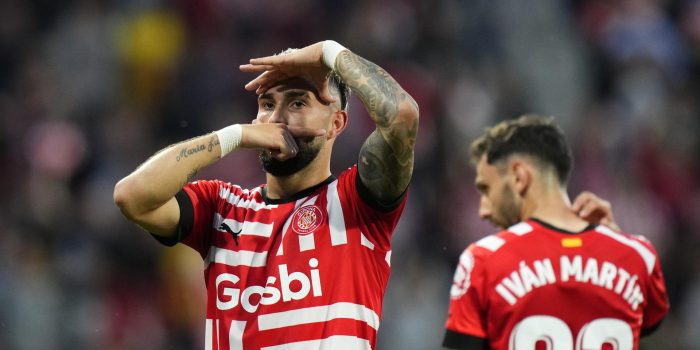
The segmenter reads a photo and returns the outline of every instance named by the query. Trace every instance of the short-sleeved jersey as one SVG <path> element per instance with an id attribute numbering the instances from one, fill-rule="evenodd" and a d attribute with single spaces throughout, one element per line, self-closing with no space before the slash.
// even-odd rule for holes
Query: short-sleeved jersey
<path id="1" fill-rule="evenodd" d="M 370 200 L 357 176 L 357 167 L 353 166 L 341 174 L 286 200 L 265 199 L 263 186 L 248 190 L 222 181 L 197 181 L 186 185 L 178 198 L 181 209 L 181 241 L 199 252 L 205 263 L 204 277 L 207 289 L 207 304 L 205 334 L 205 350 L 238 349 L 253 350 L 374 349 L 382 307 L 382 301 L 390 273 L 390 239 L 405 204 L 405 195 L 389 208 L 382 208 Z"/>
<path id="2" fill-rule="evenodd" d="M 469 246 L 461 255 L 450 292 L 451 296 L 445 341 L 446 346 L 459 348 L 461 342 L 474 337 L 486 339 L 491 349 L 572 349 L 603 349 L 605 343 L 614 344 L 616 349 L 637 349 L 640 332 L 654 329 L 661 321 L 668 310 L 666 290 L 656 251 L 650 242 L 643 238 L 615 231 L 605 226 L 592 226 L 579 233 L 567 233 L 538 220 L 532 219 L 515 225 L 500 233 L 486 237 Z"/>

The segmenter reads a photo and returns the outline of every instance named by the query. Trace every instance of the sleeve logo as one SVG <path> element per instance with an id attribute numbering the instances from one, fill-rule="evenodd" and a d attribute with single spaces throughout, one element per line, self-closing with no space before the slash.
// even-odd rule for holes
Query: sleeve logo
<path id="1" fill-rule="evenodd" d="M 292 227 L 295 232 L 300 235 L 307 235 L 320 227 L 323 222 L 323 212 L 316 205 L 300 206 L 294 213 L 292 219 Z"/>
<path id="2" fill-rule="evenodd" d="M 460 257 L 460 260 L 455 272 L 450 292 L 451 298 L 457 299 L 464 295 L 467 291 L 470 285 L 471 281 L 471 273 L 473 269 L 474 265 L 474 257 L 470 251 L 464 251 Z"/>

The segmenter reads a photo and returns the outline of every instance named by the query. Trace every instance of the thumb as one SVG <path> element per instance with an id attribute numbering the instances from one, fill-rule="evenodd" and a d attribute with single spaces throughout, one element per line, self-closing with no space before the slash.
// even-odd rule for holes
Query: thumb
<path id="1" fill-rule="evenodd" d="M 322 102 L 329 103 L 337 102 L 330 92 L 330 85 L 328 77 L 322 77 L 324 78 L 317 79 L 315 83 L 318 88 L 319 97 L 321 98 Z"/>

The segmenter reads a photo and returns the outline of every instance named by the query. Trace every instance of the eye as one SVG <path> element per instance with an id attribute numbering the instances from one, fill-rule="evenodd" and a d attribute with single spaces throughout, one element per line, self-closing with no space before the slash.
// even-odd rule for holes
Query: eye
<path id="1" fill-rule="evenodd" d="M 259 109 L 266 110 L 272 110 L 274 109 L 274 105 L 272 102 L 268 101 L 259 101 Z"/>
<path id="2" fill-rule="evenodd" d="M 302 100 L 295 100 L 291 102 L 290 106 L 295 109 L 301 109 L 305 107 L 306 105 L 306 103 Z"/>

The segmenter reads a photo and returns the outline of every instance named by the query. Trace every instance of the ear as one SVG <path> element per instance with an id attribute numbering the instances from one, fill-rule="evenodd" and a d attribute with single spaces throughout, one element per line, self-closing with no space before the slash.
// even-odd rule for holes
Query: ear
<path id="1" fill-rule="evenodd" d="M 529 164 L 520 160 L 514 160 L 511 164 L 512 179 L 513 183 L 513 187 L 516 192 L 522 196 L 526 193 L 530 186 L 532 182 L 533 178 L 533 170 Z"/>
<path id="2" fill-rule="evenodd" d="M 348 121 L 348 117 L 347 112 L 343 110 L 340 110 L 333 113 L 330 127 L 327 134 L 327 139 L 331 139 L 335 138 L 342 133 L 342 131 L 346 128 Z"/>

